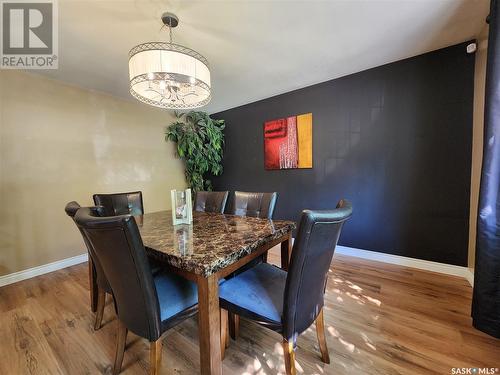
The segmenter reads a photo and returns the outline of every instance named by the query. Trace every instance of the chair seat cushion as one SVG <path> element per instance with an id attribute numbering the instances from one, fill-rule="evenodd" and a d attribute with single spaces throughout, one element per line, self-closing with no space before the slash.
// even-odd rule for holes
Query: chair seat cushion
<path id="1" fill-rule="evenodd" d="M 238 314 L 251 318 L 274 323 L 281 324 L 283 305 L 283 299 L 287 273 L 281 269 L 266 263 L 262 263 L 224 282 L 219 288 L 220 303 L 221 307 Z"/>
<path id="2" fill-rule="evenodd" d="M 160 316 L 162 321 L 168 320 L 183 311 L 197 304 L 198 300 L 197 285 L 193 282 L 171 273 L 162 272 L 154 275 L 154 281 L 157 291 L 160 308 Z"/>

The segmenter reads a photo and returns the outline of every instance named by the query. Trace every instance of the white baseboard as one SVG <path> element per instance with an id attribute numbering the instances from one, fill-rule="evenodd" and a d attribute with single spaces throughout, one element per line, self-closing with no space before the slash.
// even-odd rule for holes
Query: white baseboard
<path id="1" fill-rule="evenodd" d="M 474 280 L 474 276 L 473 272 L 470 268 L 429 261 L 412 258 L 353 248 L 338 245 L 336 248 L 336 254 L 346 255 L 376 261 L 398 265 L 420 269 L 435 272 L 462 277 L 468 280 L 471 286 L 473 286 Z M 32 268 L 6 275 L 0 277 L 0 287 L 41 275 L 84 262 L 88 261 L 88 253 L 80 255 Z"/>
<path id="2" fill-rule="evenodd" d="M 468 268 L 467 269 L 465 275 L 465 277 L 473 288 L 474 285 L 474 269 Z"/>
<path id="3" fill-rule="evenodd" d="M 88 254 L 86 253 L 80 255 L 58 261 L 35 267 L 25 270 L 17 272 L 2 276 L 0 276 L 0 287 L 38 276 L 74 265 L 88 261 Z"/>
<path id="4" fill-rule="evenodd" d="M 335 252 L 338 254 L 351 256 L 376 261 L 398 265 L 420 269 L 435 272 L 462 277 L 468 280 L 472 287 L 473 285 L 473 272 L 467 267 L 453 265 L 430 261 L 418 259 L 395 255 L 359 249 L 337 245 Z"/>

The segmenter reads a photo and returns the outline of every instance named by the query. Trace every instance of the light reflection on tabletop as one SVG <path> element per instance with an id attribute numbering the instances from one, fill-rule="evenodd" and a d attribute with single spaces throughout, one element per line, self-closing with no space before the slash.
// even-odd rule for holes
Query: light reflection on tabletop
<path id="1" fill-rule="evenodd" d="M 189 225 L 183 224 L 175 226 L 172 223 L 171 211 L 161 211 L 135 217 L 144 245 L 153 256 L 158 258 L 173 266 L 205 276 L 212 274 L 250 253 L 259 246 L 285 235 L 295 228 L 295 223 L 291 221 L 273 220 L 227 215 L 216 213 L 193 212 L 193 223 Z"/>

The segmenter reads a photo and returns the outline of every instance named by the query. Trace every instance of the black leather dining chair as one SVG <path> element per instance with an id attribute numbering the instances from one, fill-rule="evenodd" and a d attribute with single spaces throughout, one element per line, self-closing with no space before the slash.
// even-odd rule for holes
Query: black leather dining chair
<path id="1" fill-rule="evenodd" d="M 93 198 L 95 205 L 102 208 L 105 216 L 113 216 L 129 214 L 135 216 L 139 216 L 144 214 L 143 196 L 141 191 L 135 191 L 131 192 L 102 194 L 94 194 Z M 154 274 L 160 271 L 162 267 L 161 263 L 151 258 L 149 258 L 150 265 Z"/>
<path id="2" fill-rule="evenodd" d="M 150 341 L 150 374 L 158 374 L 161 364 L 162 336 L 165 331 L 197 313 L 197 301 L 198 297 L 196 284 L 172 273 L 160 272 L 153 276 L 141 237 L 134 217 L 126 215 L 107 217 L 99 217 L 95 210 L 88 208 L 80 208 L 75 215 L 75 221 L 88 240 L 110 284 L 115 301 L 118 318 L 117 344 L 113 369 L 113 375 L 120 372 L 124 354 L 127 334 L 128 330 Z"/>
<path id="3" fill-rule="evenodd" d="M 228 196 L 229 191 L 197 191 L 195 199 L 195 211 L 204 212 L 211 212 L 224 213 Z"/>
<path id="4" fill-rule="evenodd" d="M 277 192 L 270 193 L 254 192 L 249 192 L 235 191 L 230 207 L 229 214 L 252 217 L 272 219 L 277 198 Z"/>
<path id="5" fill-rule="evenodd" d="M 94 194 L 93 198 L 95 205 L 104 207 L 104 212 L 106 216 L 111 216 L 129 214 L 136 216 L 144 214 L 142 191 L 136 191 L 134 192 L 104 194 Z"/>
<path id="6" fill-rule="evenodd" d="M 87 249 L 89 258 L 89 274 L 90 286 L 91 304 L 94 305 L 94 299 L 96 303 L 95 308 L 96 313 L 94 327 L 95 330 L 100 329 L 102 322 L 104 312 L 106 293 L 112 294 L 111 288 L 91 245 L 81 230 L 80 231 Z M 76 201 L 71 201 L 65 207 L 66 214 L 74 220 L 74 218 L 77 212 L 81 207 Z M 103 211 L 102 207 L 93 207 L 89 209 L 102 213 L 103 215 Z"/>
<path id="7" fill-rule="evenodd" d="M 239 216 L 245 216 L 261 218 L 272 219 L 277 199 L 277 192 L 268 193 L 262 192 L 251 192 L 235 191 L 229 208 L 228 213 Z M 267 262 L 267 252 L 266 252 L 237 270 L 228 278 L 233 277 L 258 264 L 263 262 Z M 230 334 L 233 339 L 237 338 L 239 334 L 239 316 L 230 312 L 229 317 Z"/>
<path id="8" fill-rule="evenodd" d="M 352 206 L 347 200 L 340 200 L 336 209 L 328 211 L 303 211 L 296 239 L 294 243 L 288 273 L 280 268 L 266 263 L 262 263 L 221 284 L 219 292 L 222 322 L 227 322 L 227 313 L 231 312 L 253 320 L 282 334 L 286 371 L 287 375 L 295 374 L 294 354 L 297 337 L 315 321 L 322 361 L 329 364 L 329 356 L 326 344 L 323 313 L 324 299 L 328 272 L 343 224 L 352 214 Z M 228 326 L 224 324 L 221 328 L 221 337 L 226 339 Z M 220 346 L 223 352 L 228 341 L 223 339 Z"/>

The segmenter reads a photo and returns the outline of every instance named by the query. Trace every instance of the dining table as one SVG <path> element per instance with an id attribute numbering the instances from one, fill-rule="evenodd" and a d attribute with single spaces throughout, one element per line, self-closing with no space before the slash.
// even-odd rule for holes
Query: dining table
<path id="1" fill-rule="evenodd" d="M 268 250 L 277 245 L 281 245 L 281 268 L 288 270 L 292 247 L 292 232 L 295 228 L 294 221 L 276 220 L 203 212 L 194 212 L 192 224 L 173 225 L 171 211 L 160 211 L 135 217 L 147 253 L 168 270 L 196 283 L 198 288 L 198 310 L 199 330 L 200 374 L 222 375 L 220 315 L 218 291 L 220 280 L 232 274 L 246 264 L 263 255 L 265 261 Z"/>

